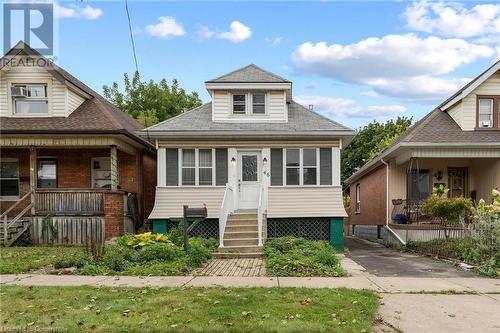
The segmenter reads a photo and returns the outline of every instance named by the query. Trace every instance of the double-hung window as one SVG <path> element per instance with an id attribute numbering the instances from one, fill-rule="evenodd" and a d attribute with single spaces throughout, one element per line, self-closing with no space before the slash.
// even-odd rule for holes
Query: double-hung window
<path id="1" fill-rule="evenodd" d="M 11 93 L 13 98 L 14 110 L 14 114 L 46 114 L 49 112 L 48 107 L 48 103 L 47 84 L 16 84 L 11 87 Z"/>
<path id="2" fill-rule="evenodd" d="M 182 149 L 181 152 L 182 157 L 181 172 L 181 184 L 189 186 L 199 185 L 200 186 L 209 186 L 213 185 L 214 163 L 214 154 L 212 149 Z"/>
<path id="3" fill-rule="evenodd" d="M 233 94 L 232 97 L 232 113 L 236 115 L 245 114 L 246 114 L 246 94 Z"/>
<path id="4" fill-rule="evenodd" d="M 478 123 L 479 127 L 483 128 L 487 128 L 494 127 L 494 99 L 490 98 L 480 98 L 479 101 L 479 109 L 478 111 L 479 119 Z"/>
<path id="5" fill-rule="evenodd" d="M 360 184 L 356 184 L 355 202 L 355 211 L 356 213 L 360 213 L 360 207 L 361 203 L 360 196 Z"/>
<path id="6" fill-rule="evenodd" d="M 252 113 L 255 114 L 265 114 L 266 112 L 266 95 L 263 93 L 253 93 L 252 96 Z"/>
<path id="7" fill-rule="evenodd" d="M 10 159 L 0 160 L 0 197 L 4 199 L 13 198 L 17 198 L 19 195 L 19 164 L 18 160 Z"/>
<path id="8" fill-rule="evenodd" d="M 285 150 L 286 160 L 285 169 L 286 167 L 286 185 L 318 185 L 318 150 L 315 148 L 305 148 L 303 149 L 293 148 Z"/>

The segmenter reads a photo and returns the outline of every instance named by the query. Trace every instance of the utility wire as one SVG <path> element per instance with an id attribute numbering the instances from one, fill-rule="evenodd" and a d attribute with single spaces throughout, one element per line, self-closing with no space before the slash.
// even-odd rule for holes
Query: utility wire
<path id="1" fill-rule="evenodd" d="M 137 59 L 135 47 L 135 44 L 133 36 L 131 22 L 129 10 L 128 5 L 128 0 L 125 0 L 125 7 L 127 15 L 128 21 L 129 30 L 132 47 L 136 71 L 139 72 Z"/>

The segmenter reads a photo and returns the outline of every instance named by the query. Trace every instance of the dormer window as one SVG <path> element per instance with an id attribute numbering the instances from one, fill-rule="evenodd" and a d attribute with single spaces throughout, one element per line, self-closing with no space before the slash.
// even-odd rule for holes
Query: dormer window
<path id="1" fill-rule="evenodd" d="M 13 99 L 14 113 L 17 114 L 46 114 L 49 112 L 48 105 L 47 84 L 16 84 L 11 87 L 11 95 Z"/>
<path id="2" fill-rule="evenodd" d="M 266 114 L 265 109 L 266 95 L 263 93 L 256 93 L 252 94 L 252 113 L 255 114 Z"/>
<path id="3" fill-rule="evenodd" d="M 236 115 L 242 114 L 246 114 L 246 94 L 233 94 L 233 114 L 238 114 Z"/>

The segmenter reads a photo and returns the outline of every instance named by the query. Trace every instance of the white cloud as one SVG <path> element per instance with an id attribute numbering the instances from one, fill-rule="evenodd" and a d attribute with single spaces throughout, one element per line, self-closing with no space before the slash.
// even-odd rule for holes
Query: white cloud
<path id="1" fill-rule="evenodd" d="M 438 34 L 446 36 L 463 37 L 473 37 L 488 34 L 500 34 L 500 4 L 479 4 L 469 9 L 462 4 L 454 2 L 440 2 L 416 1 L 407 7 L 403 15 L 407 22 L 407 27 L 414 30 Z"/>
<path id="2" fill-rule="evenodd" d="M 222 32 L 221 32 L 217 34 L 217 38 L 228 40 L 232 42 L 237 43 L 241 42 L 251 37 L 252 33 L 251 29 L 249 27 L 238 21 L 233 21 L 230 25 L 230 31 Z"/>
<path id="3" fill-rule="evenodd" d="M 438 101 L 461 86 L 466 79 L 451 79 L 441 77 L 452 72 L 462 65 L 469 64 L 479 59 L 492 57 L 496 52 L 495 48 L 483 45 L 472 43 L 462 39 L 445 39 L 434 37 L 421 38 L 412 33 L 403 35 L 390 35 L 380 38 L 370 38 L 348 45 L 333 44 L 329 45 L 325 42 L 313 43 L 307 42 L 298 46 L 291 56 L 292 63 L 298 73 L 314 74 L 346 82 L 370 86 L 374 92 L 388 96 L 428 102 Z"/>
<path id="4" fill-rule="evenodd" d="M 185 31 L 182 25 L 175 20 L 175 18 L 168 16 L 162 16 L 158 18 L 159 23 L 145 26 L 146 32 L 152 36 L 164 39 L 181 36 L 185 34 Z"/>
<path id="5" fill-rule="evenodd" d="M 308 89 L 313 89 L 317 88 L 317 84 L 315 82 L 311 82 L 309 83 L 304 87 Z"/>
<path id="6" fill-rule="evenodd" d="M 406 107 L 399 105 L 376 105 L 365 107 L 361 106 L 351 99 L 343 98 L 336 98 L 323 96 L 299 95 L 293 98 L 302 105 L 313 105 L 315 111 L 319 112 L 329 117 L 340 117 L 369 118 L 379 118 L 392 117 L 400 114 L 406 111 Z"/>
<path id="7" fill-rule="evenodd" d="M 94 8 L 89 5 L 84 6 L 86 7 L 81 7 L 75 4 L 69 4 L 67 8 L 57 4 L 54 4 L 55 16 L 59 18 L 74 18 L 91 20 L 95 20 L 99 18 L 99 17 L 103 15 L 103 11 L 98 8 Z"/>
<path id="8" fill-rule="evenodd" d="M 200 26 L 200 27 L 196 32 L 197 37 L 202 40 L 207 40 L 213 37 L 214 37 L 215 33 L 216 32 L 206 26 Z"/>
<path id="9" fill-rule="evenodd" d="M 367 91 L 365 92 L 361 92 L 360 94 L 361 96 L 370 97 L 378 97 L 380 96 L 377 92 L 373 91 Z"/>
<path id="10" fill-rule="evenodd" d="M 268 38 L 267 37 L 263 39 L 265 40 L 265 41 L 270 43 L 273 46 L 275 46 L 281 43 L 283 39 L 282 37 Z"/>

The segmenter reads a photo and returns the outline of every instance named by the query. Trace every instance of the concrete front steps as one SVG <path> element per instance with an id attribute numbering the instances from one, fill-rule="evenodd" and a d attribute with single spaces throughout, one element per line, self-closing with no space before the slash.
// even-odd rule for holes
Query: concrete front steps
<path id="1" fill-rule="evenodd" d="M 224 242 L 224 247 L 219 247 L 218 252 L 212 254 L 213 257 L 218 258 L 255 258 L 263 256 L 262 246 L 258 246 L 258 227 L 257 214 L 252 212 L 235 212 L 228 217 L 223 238 Z"/>

